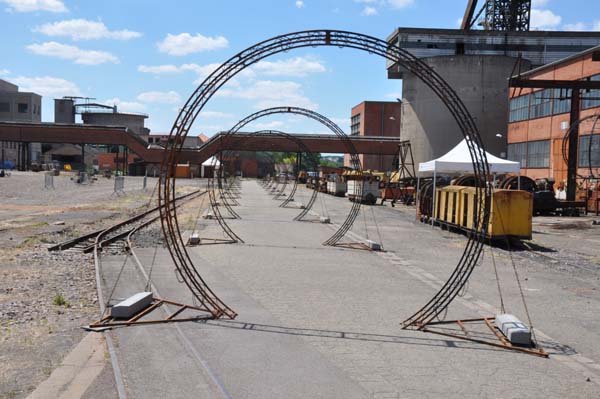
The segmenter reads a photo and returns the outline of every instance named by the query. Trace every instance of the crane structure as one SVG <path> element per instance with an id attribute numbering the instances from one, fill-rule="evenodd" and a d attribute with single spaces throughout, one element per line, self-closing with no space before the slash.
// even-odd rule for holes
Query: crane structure
<path id="1" fill-rule="evenodd" d="M 479 12 L 475 13 L 478 1 L 476 0 L 469 0 L 461 25 L 461 30 L 470 30 L 483 12 L 485 11 L 485 15 L 484 20 L 480 23 L 484 30 L 493 31 L 530 31 L 531 0 L 486 0 Z"/>

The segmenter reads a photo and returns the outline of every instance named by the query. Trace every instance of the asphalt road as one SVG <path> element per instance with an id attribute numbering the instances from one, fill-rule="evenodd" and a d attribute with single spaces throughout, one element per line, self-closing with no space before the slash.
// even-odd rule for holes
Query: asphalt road
<path id="1" fill-rule="evenodd" d="M 114 331 L 119 360 L 128 398 L 388 398 L 471 398 L 492 397 L 519 398 L 596 398 L 600 396 L 600 274 L 586 251 L 586 268 L 579 270 L 577 250 L 553 264 L 547 257 L 487 247 L 480 266 L 474 272 L 465 295 L 452 303 L 446 319 L 492 316 L 499 310 L 500 302 L 492 259 L 497 265 L 506 310 L 527 321 L 512 263 L 514 262 L 540 344 L 551 354 L 549 360 L 442 336 L 401 329 L 400 322 L 422 306 L 435 293 L 454 269 L 465 245 L 465 237 L 417 223 L 410 209 L 365 206 L 346 240 L 350 242 L 368 238 L 384 243 L 384 253 L 321 246 L 343 220 L 351 205 L 347 199 L 321 195 L 312 211 L 331 217 L 333 225 L 291 221 L 300 210 L 281 207 L 256 181 L 244 180 L 240 205 L 236 209 L 243 219 L 226 221 L 244 240 L 245 244 L 203 245 L 188 249 L 195 265 L 212 289 L 240 315 L 234 321 L 218 320 L 173 325 L 120 328 Z M 137 251 L 148 272 L 152 266 L 152 281 L 163 297 L 192 304 L 191 295 L 176 278 L 168 253 L 163 249 L 145 248 Z M 143 289 L 146 282 L 133 263 L 128 261 L 115 291 L 115 297 L 126 297 Z M 125 258 L 117 256 L 103 259 L 104 285 L 111 288 Z M 197 227 L 203 237 L 224 238 L 216 222 L 200 219 Z M 472 326 L 472 333 L 490 340 L 494 336 L 483 326 Z M 300 188 L 296 199 L 306 204 L 310 192 Z M 598 233 L 594 230 L 585 236 L 593 240 Z M 551 245 L 536 235 L 536 243 Z"/>

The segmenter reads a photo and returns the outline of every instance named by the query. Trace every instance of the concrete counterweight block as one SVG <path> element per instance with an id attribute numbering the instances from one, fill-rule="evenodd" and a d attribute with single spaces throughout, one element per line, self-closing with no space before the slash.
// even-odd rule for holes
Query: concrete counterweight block
<path id="1" fill-rule="evenodd" d="M 293 201 L 293 205 L 297 208 L 300 209 L 304 209 L 305 207 L 301 202 Z"/>
<path id="2" fill-rule="evenodd" d="M 500 314 L 495 317 L 495 325 L 512 344 L 531 346 L 532 343 L 531 338 L 531 333 L 530 328 L 513 315 L 509 314 Z"/>
<path id="3" fill-rule="evenodd" d="M 321 216 L 319 220 L 321 224 L 322 223 L 325 224 L 329 224 L 330 222 L 330 218 L 325 216 Z"/>
<path id="4" fill-rule="evenodd" d="M 120 302 L 112 307 L 110 313 L 112 317 L 122 319 L 129 319 L 142 310 L 151 305 L 153 298 L 151 292 L 140 292 Z"/>
<path id="5" fill-rule="evenodd" d="M 371 240 L 365 240 L 365 245 L 367 245 L 371 250 L 376 251 L 380 251 L 381 249 L 381 244 Z"/>
<path id="6" fill-rule="evenodd" d="M 200 238 L 198 233 L 194 233 L 189 237 L 188 244 L 191 245 L 199 245 L 200 243 Z"/>

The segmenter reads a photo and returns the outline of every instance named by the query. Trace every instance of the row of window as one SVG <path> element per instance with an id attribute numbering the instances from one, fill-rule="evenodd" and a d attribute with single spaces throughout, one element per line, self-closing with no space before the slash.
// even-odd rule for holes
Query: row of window
<path id="1" fill-rule="evenodd" d="M 520 162 L 521 168 L 545 168 L 549 167 L 550 151 L 550 140 L 543 140 L 541 141 L 535 141 L 519 143 L 509 144 L 507 150 L 507 158 L 512 161 Z"/>
<path id="2" fill-rule="evenodd" d="M 19 142 L 1 142 L 0 148 L 9 149 L 17 149 L 18 143 Z"/>
<path id="3" fill-rule="evenodd" d="M 352 115 L 351 120 L 350 133 L 351 135 L 355 135 L 359 134 L 360 130 L 360 120 L 361 114 L 357 114 L 353 116 Z"/>
<path id="4" fill-rule="evenodd" d="M 543 90 L 512 98 L 509 105 L 509 122 L 516 122 L 569 112 L 571 104 L 571 90 L 563 89 L 545 89 Z M 581 109 L 587 109 L 600 106 L 600 90 L 587 90 L 582 93 Z M 594 75 L 588 80 L 596 81 L 600 81 L 600 75 Z"/>
<path id="5" fill-rule="evenodd" d="M 20 113 L 28 113 L 29 109 L 29 104 L 27 103 L 17 103 L 17 112 Z M 6 113 L 11 112 L 10 102 L 0 102 L 0 112 Z M 38 114 L 40 110 L 41 107 L 38 107 L 37 104 L 33 104 L 33 114 Z"/>
<path id="6" fill-rule="evenodd" d="M 507 158 L 512 161 L 520 162 L 521 168 L 549 168 L 550 158 L 550 140 L 542 140 L 519 143 L 508 144 Z M 590 154 L 591 156 L 591 167 L 600 167 L 600 135 L 585 135 L 579 137 L 578 158 L 579 167 L 590 167 Z"/>

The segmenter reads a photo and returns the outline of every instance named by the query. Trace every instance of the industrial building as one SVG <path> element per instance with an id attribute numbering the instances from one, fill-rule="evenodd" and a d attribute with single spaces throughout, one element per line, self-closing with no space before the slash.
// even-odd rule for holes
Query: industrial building
<path id="1" fill-rule="evenodd" d="M 473 117 L 480 131 L 486 150 L 497 156 L 506 157 L 506 123 L 508 116 L 508 101 L 500 100 L 508 97 L 508 79 L 514 74 L 556 61 L 600 44 L 600 32 L 565 32 L 529 31 L 528 12 L 531 3 L 526 1 L 516 3 L 529 3 L 515 19 L 523 18 L 525 22 L 515 25 L 511 23 L 494 23 L 494 6 L 501 1 L 490 0 L 483 3 L 485 13 L 481 24 L 485 30 L 470 29 L 477 22 L 473 18 L 476 1 L 469 2 L 462 29 L 442 29 L 398 28 L 388 37 L 388 42 L 405 49 L 436 70 L 455 90 Z M 398 65 L 388 62 L 387 69 L 389 79 L 402 79 L 402 138 L 410 141 L 415 162 L 423 162 L 440 156 L 448 151 L 462 139 L 462 135 L 452 116 L 431 89 L 425 85 L 415 76 Z"/>
<path id="2" fill-rule="evenodd" d="M 400 128 L 401 110 L 401 106 L 400 102 L 369 101 L 364 101 L 352 108 L 351 113 L 351 119 L 350 134 L 354 136 L 378 136 L 393 137 L 397 138 L 401 136 Z M 397 169 L 397 157 L 392 156 L 360 154 L 359 157 L 363 170 L 370 170 L 388 171 Z M 344 159 L 344 166 L 350 166 L 350 160 L 347 154 Z"/>
<path id="3" fill-rule="evenodd" d="M 0 121 L 41 123 L 41 101 L 42 97 L 36 93 L 19 91 L 18 86 L 7 81 L 0 79 Z M 0 160 L 3 168 L 5 160 L 20 168 L 31 161 L 35 161 L 40 158 L 41 150 L 41 145 L 37 143 L 2 142 L 0 149 L 1 153 Z"/>
<path id="4" fill-rule="evenodd" d="M 510 109 L 508 129 L 508 159 L 521 162 L 521 173 L 534 179 L 545 178 L 552 178 L 558 183 L 566 184 L 568 176 L 567 154 L 562 150 L 568 148 L 568 144 L 563 145 L 568 135 L 571 124 L 571 90 L 558 88 L 515 88 L 510 89 Z M 518 75 L 520 79 L 533 80 L 574 81 L 600 81 L 599 46 Z M 600 129 L 600 124 L 596 128 L 592 137 L 593 120 L 589 119 L 579 124 L 576 176 L 585 177 L 590 175 L 590 162 L 593 174 L 597 175 L 600 170 L 600 136 L 596 135 Z M 582 90 L 576 113 L 576 120 L 600 113 L 600 90 Z"/>

